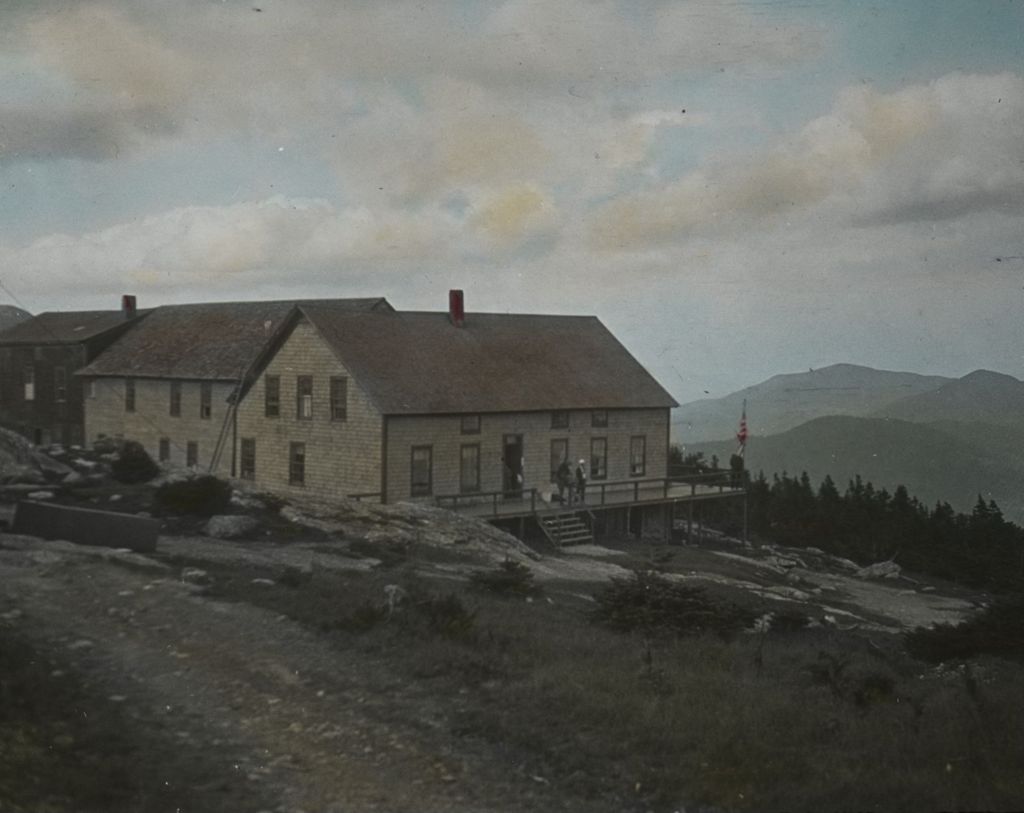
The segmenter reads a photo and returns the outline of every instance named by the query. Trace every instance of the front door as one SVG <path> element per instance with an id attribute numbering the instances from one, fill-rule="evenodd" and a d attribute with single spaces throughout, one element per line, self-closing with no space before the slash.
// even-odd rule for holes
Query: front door
<path id="1" fill-rule="evenodd" d="M 523 435 L 504 435 L 503 442 L 502 467 L 503 491 L 506 497 L 521 497 L 523 486 Z"/>

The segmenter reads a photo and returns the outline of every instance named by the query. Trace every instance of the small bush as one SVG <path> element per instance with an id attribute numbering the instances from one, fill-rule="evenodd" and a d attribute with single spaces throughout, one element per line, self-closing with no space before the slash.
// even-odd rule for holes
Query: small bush
<path id="1" fill-rule="evenodd" d="M 456 639 L 465 639 L 472 636 L 478 611 L 468 609 L 458 595 L 450 593 L 442 596 L 431 596 L 417 603 L 430 631 L 441 636 Z"/>
<path id="2" fill-rule="evenodd" d="M 804 629 L 810 624 L 810 619 L 806 614 L 794 609 L 785 609 L 774 614 L 771 620 L 771 631 L 783 634 L 796 632 Z"/>
<path id="3" fill-rule="evenodd" d="M 204 475 L 193 478 L 165 484 L 156 491 L 155 500 L 164 509 L 177 513 L 208 516 L 226 511 L 230 505 L 231 489 L 229 484 L 211 475 Z"/>
<path id="4" fill-rule="evenodd" d="M 133 484 L 147 482 L 160 473 L 159 467 L 149 455 L 141 444 L 135 441 L 127 441 L 121 446 L 118 456 L 111 464 L 111 475 L 118 481 L 125 484 Z"/>
<path id="5" fill-rule="evenodd" d="M 646 634 L 699 635 L 710 631 L 728 638 L 753 622 L 755 615 L 735 605 L 714 601 L 701 589 L 673 582 L 656 573 L 648 571 L 636 571 L 631 578 L 612 579 L 611 584 L 594 595 L 597 605 L 591 620 L 617 631 L 625 632 L 638 631 Z"/>
<path id="6" fill-rule="evenodd" d="M 475 571 L 470 578 L 472 584 L 479 588 L 499 595 L 520 597 L 537 595 L 541 592 L 541 588 L 535 584 L 533 572 L 527 566 L 507 558 L 497 567 L 491 570 L 483 571 Z"/>
<path id="7" fill-rule="evenodd" d="M 1024 661 L 1024 595 L 997 601 L 981 613 L 958 625 L 940 624 L 931 629 L 919 628 L 907 634 L 905 641 L 909 652 L 920 659 L 934 663 L 950 660 L 963 660 L 987 654 L 998 656 L 1017 661 Z"/>
<path id="8" fill-rule="evenodd" d="M 307 570 L 303 570 L 297 567 L 287 567 L 277 579 L 278 583 L 284 586 L 295 589 L 302 587 L 312 580 L 312 571 Z"/>
<path id="9" fill-rule="evenodd" d="M 333 623 L 325 624 L 325 627 L 356 633 L 364 633 L 369 632 L 388 619 L 388 609 L 383 606 L 364 601 L 357 606 L 352 612 L 344 616 Z"/>

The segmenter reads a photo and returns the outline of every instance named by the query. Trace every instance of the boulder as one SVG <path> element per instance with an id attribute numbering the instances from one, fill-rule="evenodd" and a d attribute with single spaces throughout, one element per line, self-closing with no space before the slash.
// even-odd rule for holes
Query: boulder
<path id="1" fill-rule="evenodd" d="M 215 515 L 209 519 L 203 529 L 205 534 L 212 537 L 224 539 L 229 539 L 248 536 L 258 530 L 259 524 L 258 520 L 251 516 L 245 515 Z"/>
<path id="2" fill-rule="evenodd" d="M 874 578 L 899 578 L 901 570 L 899 565 L 892 561 L 885 561 L 864 567 L 858 570 L 855 575 L 859 578 L 865 579 Z"/>
<path id="3" fill-rule="evenodd" d="M 181 573 L 181 578 L 183 582 L 204 586 L 210 585 L 213 581 L 206 570 L 194 567 L 185 567 Z"/>
<path id="4" fill-rule="evenodd" d="M 60 479 L 72 471 L 69 467 L 36 450 L 28 440 L 13 431 L 0 428 L 0 482 L 6 483 L 23 482 L 42 483 L 49 479 Z"/>
<path id="5" fill-rule="evenodd" d="M 17 484 L 42 485 L 46 483 L 46 477 L 33 466 L 4 460 L 0 452 L 0 484 Z"/>

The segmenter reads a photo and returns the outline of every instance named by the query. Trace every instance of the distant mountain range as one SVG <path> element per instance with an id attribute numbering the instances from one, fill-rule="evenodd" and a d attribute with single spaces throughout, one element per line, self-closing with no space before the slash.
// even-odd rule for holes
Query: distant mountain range
<path id="1" fill-rule="evenodd" d="M 708 459 L 714 453 L 724 462 L 736 450 L 735 433 L 744 396 L 748 402 L 748 419 L 751 435 L 747 451 L 747 466 L 753 472 L 800 474 L 806 470 L 816 485 L 828 473 L 842 490 L 855 474 L 890 492 L 900 483 L 929 506 L 942 499 L 960 510 L 969 511 L 979 495 L 996 501 L 1009 519 L 1024 523 L 1024 382 L 1010 376 L 980 369 L 958 380 L 884 371 L 850 365 L 837 365 L 824 369 L 772 379 L 721 399 L 684 404 L 672 421 L 676 441 L 684 444 L 687 452 L 702 451 Z M 723 412 L 716 416 L 711 411 L 715 405 Z"/>
<path id="2" fill-rule="evenodd" d="M 717 399 L 705 399 L 685 404 L 675 410 L 672 420 L 673 437 L 678 442 L 687 444 L 731 438 L 737 430 L 744 399 L 748 401 L 748 428 L 753 435 L 762 436 L 783 432 L 815 418 L 833 415 L 869 416 L 893 402 L 932 392 L 955 380 L 949 378 L 879 370 L 851 364 L 839 364 L 802 373 L 777 375 L 761 383 Z"/>

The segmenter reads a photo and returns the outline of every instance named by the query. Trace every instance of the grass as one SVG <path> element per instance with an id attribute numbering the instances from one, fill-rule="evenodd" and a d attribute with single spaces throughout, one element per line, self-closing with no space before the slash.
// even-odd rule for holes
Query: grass
<path id="1" fill-rule="evenodd" d="M 909 656 L 894 637 L 877 641 L 821 628 L 725 637 L 709 632 L 688 637 L 615 631 L 591 621 L 595 604 L 549 584 L 545 597 L 512 598 L 504 593 L 416 576 L 408 566 L 379 573 L 338 575 L 318 571 L 302 586 L 249 587 L 253 572 L 217 574 L 214 588 L 224 597 L 261 603 L 322 633 L 327 643 L 372 654 L 397 675 L 452 701 L 452 735 L 480 737 L 501 745 L 513 760 L 569 799 L 591 799 L 593 810 L 665 810 L 707 805 L 717 810 L 954 809 L 1015 809 L 1024 806 L 1024 710 L 1018 700 L 1024 690 L 1024 670 L 1015 664 L 991 660 L 967 675 L 953 669 L 938 670 Z M 400 584 L 409 599 L 390 613 L 385 610 L 385 585 Z"/>
<path id="2" fill-rule="evenodd" d="M 82 675 L 47 651 L 41 650 L 10 628 L 0 628 L 0 810 L 13 813 L 126 813 L 144 810 L 200 810 L 223 804 L 228 809 L 259 809 L 261 801 L 257 790 L 238 783 L 215 799 L 198 789 L 218 779 L 216 762 L 206 753 L 187 753 L 167 734 L 142 733 L 145 726 L 87 683 Z"/>

